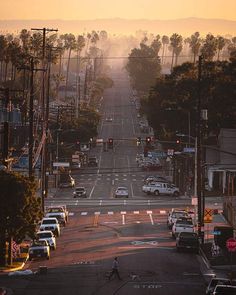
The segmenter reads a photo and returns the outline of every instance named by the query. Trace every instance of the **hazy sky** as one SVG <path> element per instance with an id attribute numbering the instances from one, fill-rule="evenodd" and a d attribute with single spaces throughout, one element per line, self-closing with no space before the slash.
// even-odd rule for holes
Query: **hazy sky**
<path id="1" fill-rule="evenodd" d="M 76 19 L 80 20 L 84 19 L 113 18 L 115 17 L 131 19 L 173 19 L 191 17 L 218 18 L 232 20 L 236 20 L 236 0 L 161 0 L 163 1 L 157 0 L 0 0 L 0 19 L 68 19 L 66 20 Z"/>

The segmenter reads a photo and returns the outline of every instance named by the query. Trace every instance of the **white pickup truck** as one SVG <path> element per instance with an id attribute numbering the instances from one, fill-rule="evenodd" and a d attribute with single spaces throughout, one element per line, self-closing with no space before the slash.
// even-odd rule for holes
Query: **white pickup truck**
<path id="1" fill-rule="evenodd" d="M 194 231 L 194 226 L 191 217 L 182 217 L 178 219 L 177 219 L 175 223 L 173 224 L 172 229 L 172 237 L 175 238 L 177 237 L 180 232 L 188 232 L 193 233 Z"/>
<path id="2" fill-rule="evenodd" d="M 68 212 L 65 207 L 66 206 L 52 206 L 50 207 L 46 207 L 45 209 L 45 213 L 46 211 L 45 217 L 50 218 L 54 217 L 57 218 L 58 222 L 64 226 L 65 226 L 68 220 Z"/>
<path id="3" fill-rule="evenodd" d="M 162 195 L 168 195 L 179 196 L 179 188 L 178 188 L 172 184 L 168 183 L 160 182 L 153 182 L 143 185 L 142 190 L 144 192 L 148 194 L 153 194 L 157 196 Z"/>

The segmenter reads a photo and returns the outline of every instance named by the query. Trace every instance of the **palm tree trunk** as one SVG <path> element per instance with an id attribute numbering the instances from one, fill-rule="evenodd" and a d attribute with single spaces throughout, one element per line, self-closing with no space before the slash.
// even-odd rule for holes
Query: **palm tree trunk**
<path id="1" fill-rule="evenodd" d="M 162 64 L 164 64 L 164 54 L 165 48 L 165 44 L 163 44 L 162 55 Z"/>
<path id="2" fill-rule="evenodd" d="M 174 49 L 172 52 L 172 56 L 171 67 L 171 72 L 173 68 L 174 58 Z"/>
<path id="3" fill-rule="evenodd" d="M 68 79 L 69 72 L 70 62 L 71 52 L 71 48 L 69 49 L 68 60 L 67 66 L 66 77 L 66 81 L 65 90 L 65 94 L 64 98 L 66 99 L 67 93 Z"/>
<path id="4" fill-rule="evenodd" d="M 59 98 L 58 96 L 59 92 L 60 80 L 61 75 L 62 63 L 62 55 L 60 52 L 59 64 L 59 68 L 58 75 L 59 79 L 56 83 L 56 99 L 58 102 Z"/>
<path id="5" fill-rule="evenodd" d="M 7 79 L 8 69 L 8 62 L 6 62 L 5 65 L 5 70 L 4 81 L 5 83 Z"/>

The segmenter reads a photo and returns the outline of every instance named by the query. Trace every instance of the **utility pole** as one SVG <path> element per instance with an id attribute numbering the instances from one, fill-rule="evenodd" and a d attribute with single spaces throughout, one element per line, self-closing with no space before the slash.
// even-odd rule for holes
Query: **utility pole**
<path id="1" fill-rule="evenodd" d="M 197 128 L 196 132 L 197 148 L 197 152 L 196 150 L 197 156 L 196 160 L 197 168 L 197 181 L 196 188 L 197 192 L 198 210 L 198 225 L 197 223 L 198 236 L 202 238 L 203 215 L 202 208 L 203 208 L 202 203 L 202 161 L 201 140 L 201 104 L 202 106 L 201 99 L 201 88 L 202 68 L 202 56 L 199 56 L 198 67 L 198 89 L 197 110 Z"/>
<path id="2" fill-rule="evenodd" d="M 43 212 L 44 210 L 44 200 L 46 193 L 46 152 L 47 154 L 46 142 L 47 138 L 43 143 L 41 154 L 41 179 L 42 183 L 41 188 L 42 206 Z M 49 103 L 49 102 L 46 101 L 46 113 L 45 110 L 45 70 L 42 75 L 42 99 L 41 103 L 42 111 L 42 122 L 43 138 L 46 133 L 47 136 L 48 122 L 48 112 L 47 107 Z M 42 31 L 43 33 L 42 55 L 42 65 L 43 71 L 45 68 L 45 63 L 46 43 L 46 33 L 49 32 L 56 32 L 59 30 L 57 29 L 37 28 L 31 28 L 31 30 L 38 31 Z"/>
<path id="3" fill-rule="evenodd" d="M 34 110 L 33 106 L 34 94 L 34 63 L 33 58 L 31 58 L 30 63 L 30 92 L 29 111 L 29 148 L 28 152 L 29 158 L 29 169 L 28 174 L 29 172 L 29 177 L 32 177 L 33 175 L 33 149 L 34 141 L 33 136 L 34 118 Z"/>
<path id="4" fill-rule="evenodd" d="M 1 89 L 5 94 L 5 110 L 6 108 L 8 119 L 7 117 L 4 123 L 3 121 L 3 130 L 4 134 L 3 139 L 3 166 L 4 164 L 7 168 L 8 171 L 9 164 L 8 160 L 9 150 L 9 120 L 8 111 L 10 99 L 9 94 L 9 88 L 3 88 L 5 89 Z"/>

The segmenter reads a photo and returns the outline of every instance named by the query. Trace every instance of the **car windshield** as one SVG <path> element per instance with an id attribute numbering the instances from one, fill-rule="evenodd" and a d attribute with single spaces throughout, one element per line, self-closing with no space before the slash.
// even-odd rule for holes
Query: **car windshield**
<path id="1" fill-rule="evenodd" d="M 76 188 L 75 190 L 78 192 L 82 192 L 85 191 L 85 188 Z"/>
<path id="2" fill-rule="evenodd" d="M 54 219 L 46 219 L 42 221 L 42 224 L 57 224 L 57 221 Z"/>
<path id="3" fill-rule="evenodd" d="M 38 238 L 51 238 L 52 237 L 52 233 L 48 232 L 44 233 L 44 232 L 40 233 L 37 233 Z"/>

